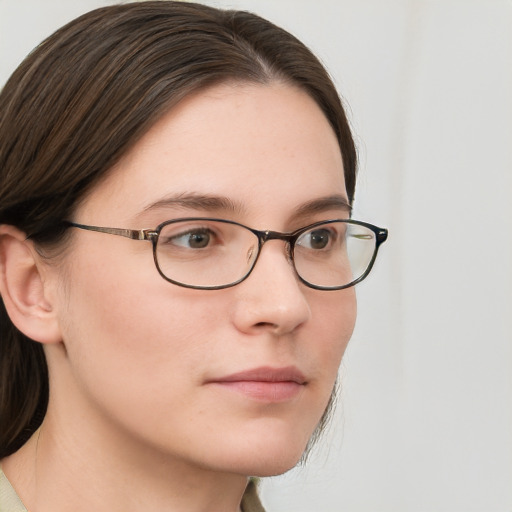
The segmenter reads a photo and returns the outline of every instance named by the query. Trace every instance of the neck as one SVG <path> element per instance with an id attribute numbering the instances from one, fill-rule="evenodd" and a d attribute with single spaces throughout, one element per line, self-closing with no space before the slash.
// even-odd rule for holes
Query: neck
<path id="1" fill-rule="evenodd" d="M 54 512 L 68 510 L 78 512 L 94 510 L 98 512 L 114 511 L 133 512 L 143 510 L 159 511 L 216 512 L 238 512 L 247 480 L 244 476 L 199 467 L 163 453 L 156 447 L 138 446 L 136 441 L 118 433 L 114 436 L 98 435 L 95 428 L 74 430 L 67 425 L 65 429 L 50 405 L 48 412 L 42 426 L 20 450 L 3 461 L 3 469 L 28 509 L 34 512 Z"/>

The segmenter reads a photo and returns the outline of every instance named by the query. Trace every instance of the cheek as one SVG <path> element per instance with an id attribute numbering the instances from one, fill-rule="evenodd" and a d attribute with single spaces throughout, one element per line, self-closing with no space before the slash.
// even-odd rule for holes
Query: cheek
<path id="1" fill-rule="evenodd" d="M 312 311 L 313 323 L 312 328 L 314 333 L 313 342 L 323 363 L 323 367 L 328 370 L 330 375 L 336 374 L 345 350 L 354 330 L 357 312 L 357 305 L 354 287 L 336 292 L 323 292 L 319 300 L 315 302 Z"/>
<path id="2" fill-rule="evenodd" d="M 63 322 L 63 337 L 67 352 L 67 362 L 75 380 L 91 399 L 98 401 L 106 409 L 122 411 L 128 401 L 136 401 L 138 396 L 148 415 L 154 414 L 150 407 L 157 408 L 160 402 L 168 402 L 178 399 L 186 384 L 186 375 L 193 375 L 192 369 L 197 368 L 202 357 L 207 351 L 208 331 L 214 327 L 218 315 L 210 314 L 208 308 L 201 308 L 199 302 L 190 290 L 180 289 L 164 281 L 156 272 L 152 260 L 139 263 L 136 270 L 125 268 L 120 260 L 114 265 L 91 268 L 84 265 L 81 270 L 72 273 Z"/>
<path id="3" fill-rule="evenodd" d="M 150 371 L 148 367 L 157 368 L 179 360 L 181 365 L 186 365 L 196 352 L 202 350 L 201 326 L 205 323 L 200 319 L 206 315 L 199 311 L 195 314 L 193 302 L 176 299 L 171 301 L 163 294 L 158 294 L 155 290 L 135 295 L 129 290 L 95 287 L 89 287 L 87 298 L 81 292 L 75 303 L 81 305 L 72 311 L 74 327 L 74 332 L 70 332 L 66 341 L 69 352 L 77 351 L 75 360 L 78 364 L 85 358 L 100 371 L 115 368 L 121 373 L 126 370 L 133 376 L 139 373 L 143 375 Z"/>
<path id="4" fill-rule="evenodd" d="M 354 329 L 357 311 L 357 305 L 354 287 L 336 292 L 325 292 L 312 308 L 312 333 L 308 338 L 312 346 L 304 348 L 305 353 L 314 366 L 313 371 L 317 377 L 315 384 L 316 398 L 312 406 L 312 410 L 316 423 L 320 420 L 326 409 L 333 392 L 342 358 Z"/>

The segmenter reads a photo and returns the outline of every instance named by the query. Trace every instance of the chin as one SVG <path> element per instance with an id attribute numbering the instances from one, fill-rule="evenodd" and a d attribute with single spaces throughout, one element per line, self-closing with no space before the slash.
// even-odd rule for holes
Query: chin
<path id="1" fill-rule="evenodd" d="M 316 414 L 293 415 L 286 418 L 266 417 L 261 417 L 249 422 L 244 425 L 238 424 L 230 430 L 228 435 L 223 430 L 223 438 L 217 445 L 216 455 L 226 464 L 231 466 L 237 473 L 249 476 L 264 477 L 280 475 L 292 469 L 303 460 L 304 455 L 311 447 L 318 435 L 321 428 L 323 418 L 321 411 Z"/>
<path id="2" fill-rule="evenodd" d="M 249 476 L 262 477 L 267 477 L 280 475 L 295 467 L 301 460 L 308 444 L 309 438 L 293 439 L 292 434 L 286 437 L 269 434 L 263 435 L 246 442 L 244 447 L 238 450 L 238 455 L 233 465 L 236 466 L 235 472 Z"/>
<path id="3" fill-rule="evenodd" d="M 300 456 L 292 461 L 274 460 L 268 463 L 256 468 L 253 472 L 249 473 L 250 476 L 261 477 L 270 477 L 277 476 L 281 475 L 294 468 L 301 461 L 301 456 Z"/>
<path id="4" fill-rule="evenodd" d="M 278 456 L 266 458 L 257 460 L 249 461 L 245 463 L 237 464 L 234 472 L 245 476 L 258 477 L 271 477 L 281 475 L 294 468 L 300 461 L 302 457 L 302 453 L 297 456 L 282 458 Z"/>

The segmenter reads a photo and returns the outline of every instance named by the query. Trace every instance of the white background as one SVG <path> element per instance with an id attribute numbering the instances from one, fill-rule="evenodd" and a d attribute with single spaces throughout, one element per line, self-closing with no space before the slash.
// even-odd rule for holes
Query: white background
<path id="1" fill-rule="evenodd" d="M 341 369 L 342 394 L 335 421 L 306 467 L 263 484 L 263 499 L 269 511 L 376 512 L 512 512 L 512 0 L 238 0 L 207 3 L 252 10 L 280 24 L 304 40 L 323 59 L 347 102 L 358 142 L 361 162 L 355 217 L 390 228 L 390 240 L 384 245 L 373 275 L 359 287 L 359 323 Z M 113 2 L 96 0 L 0 0 L 0 85 L 36 43 L 66 21 L 87 10 Z"/>

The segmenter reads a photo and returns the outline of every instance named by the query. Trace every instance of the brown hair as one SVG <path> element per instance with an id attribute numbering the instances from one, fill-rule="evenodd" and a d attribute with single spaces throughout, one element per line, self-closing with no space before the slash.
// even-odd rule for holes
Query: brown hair
<path id="1" fill-rule="evenodd" d="M 41 246 L 62 240 L 65 230 L 61 222 L 70 217 L 78 202 L 165 112 L 190 93 L 222 81 L 265 83 L 273 81 L 287 82 L 303 89 L 314 99 L 329 121 L 338 139 L 343 159 L 348 199 L 353 200 L 356 172 L 356 151 L 345 113 L 334 86 L 322 65 L 303 44 L 290 34 L 254 14 L 238 11 L 224 11 L 198 4 L 167 1 L 148 1 L 100 8 L 81 16 L 56 32 L 35 49 L 16 70 L 0 94 L 0 223 L 16 226 Z M 48 374 L 42 346 L 26 337 L 13 326 L 1 302 L 0 310 L 0 459 L 16 451 L 38 427 L 45 414 L 48 398 Z"/>

